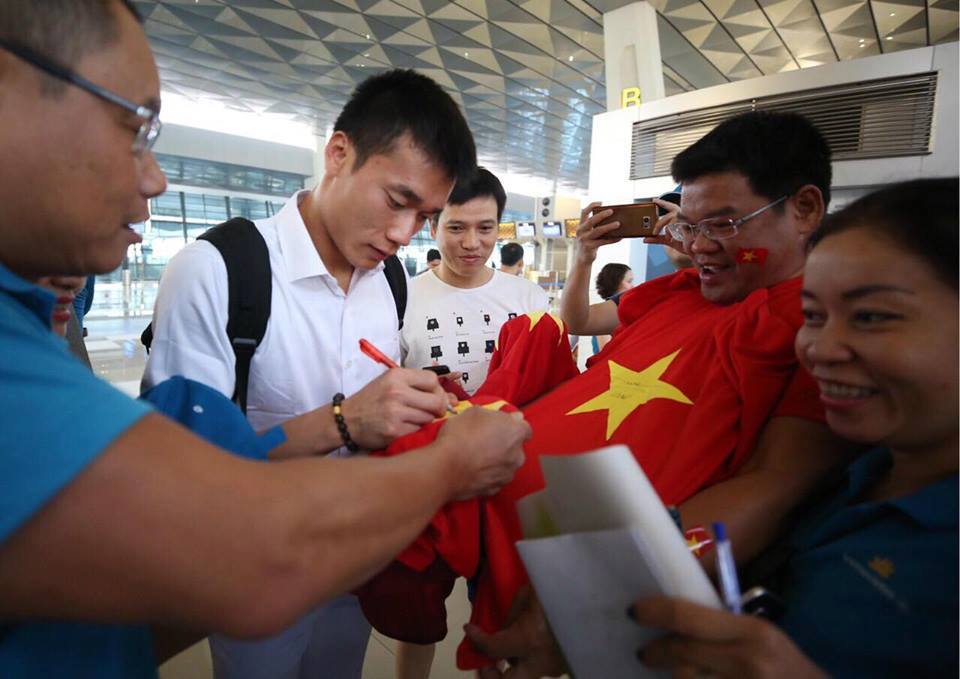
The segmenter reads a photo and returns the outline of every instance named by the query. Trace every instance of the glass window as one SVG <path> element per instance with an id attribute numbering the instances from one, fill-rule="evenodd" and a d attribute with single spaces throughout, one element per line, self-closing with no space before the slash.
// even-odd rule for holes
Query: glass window
<path id="1" fill-rule="evenodd" d="M 152 215 L 162 215 L 180 217 L 181 213 L 180 193 L 168 191 L 150 200 L 150 211 Z"/>
<path id="2" fill-rule="evenodd" d="M 230 204 L 232 217 L 242 217 L 253 220 L 268 217 L 266 201 L 255 200 L 244 198 L 231 198 Z"/>
<path id="3" fill-rule="evenodd" d="M 204 202 L 202 194 L 187 194 L 184 194 L 185 215 L 188 220 L 193 219 L 205 219 Z"/>
<path id="4" fill-rule="evenodd" d="M 263 169 L 225 163 L 161 154 L 157 154 L 157 160 L 171 183 L 193 186 L 227 189 L 287 197 L 302 188 L 307 176 L 294 173 Z"/>
<path id="5" fill-rule="evenodd" d="M 203 194 L 204 208 L 206 219 L 214 221 L 218 223 L 228 220 L 226 202 L 226 196 L 214 196 Z"/>
<path id="6" fill-rule="evenodd" d="M 188 242 L 192 242 L 200 235 L 209 229 L 211 225 L 204 223 L 192 222 L 188 221 L 186 225 Z"/>

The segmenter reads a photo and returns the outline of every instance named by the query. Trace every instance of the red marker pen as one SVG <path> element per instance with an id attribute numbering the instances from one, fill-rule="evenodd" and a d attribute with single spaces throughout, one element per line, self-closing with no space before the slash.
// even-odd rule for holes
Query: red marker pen
<path id="1" fill-rule="evenodd" d="M 359 347 L 362 352 L 374 361 L 390 369 L 399 367 L 397 363 L 396 363 L 371 343 L 365 339 L 359 339 Z"/>

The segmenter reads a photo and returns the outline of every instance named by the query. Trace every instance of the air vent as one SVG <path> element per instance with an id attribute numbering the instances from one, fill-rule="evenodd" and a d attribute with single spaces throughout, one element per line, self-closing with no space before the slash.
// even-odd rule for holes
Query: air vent
<path id="1" fill-rule="evenodd" d="M 676 155 L 705 135 L 725 119 L 746 111 L 758 110 L 798 112 L 810 118 L 827 138 L 835 160 L 864 159 L 929 154 L 937 73 L 931 73 L 861 82 L 759 98 L 691 111 L 634 123 L 630 175 L 633 180 L 670 174 L 670 164 Z"/>

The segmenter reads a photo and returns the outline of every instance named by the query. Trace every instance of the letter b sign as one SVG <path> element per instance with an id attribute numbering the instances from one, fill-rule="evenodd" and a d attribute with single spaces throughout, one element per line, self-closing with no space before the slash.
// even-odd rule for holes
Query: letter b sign
<path id="1" fill-rule="evenodd" d="M 625 108 L 632 105 L 635 106 L 641 104 L 641 90 L 637 87 L 631 87 L 627 88 L 624 88 L 621 93 L 621 108 Z"/>

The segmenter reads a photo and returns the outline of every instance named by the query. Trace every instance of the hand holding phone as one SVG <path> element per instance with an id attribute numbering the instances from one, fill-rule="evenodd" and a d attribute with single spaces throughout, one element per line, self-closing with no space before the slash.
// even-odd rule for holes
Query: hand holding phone
<path id="1" fill-rule="evenodd" d="M 595 226 L 603 226 L 612 222 L 619 222 L 620 226 L 607 234 L 606 238 L 633 238 L 653 236 L 658 219 L 657 205 L 651 201 L 639 203 L 607 206 L 598 207 L 595 211 L 612 210 L 613 214 Z"/>

